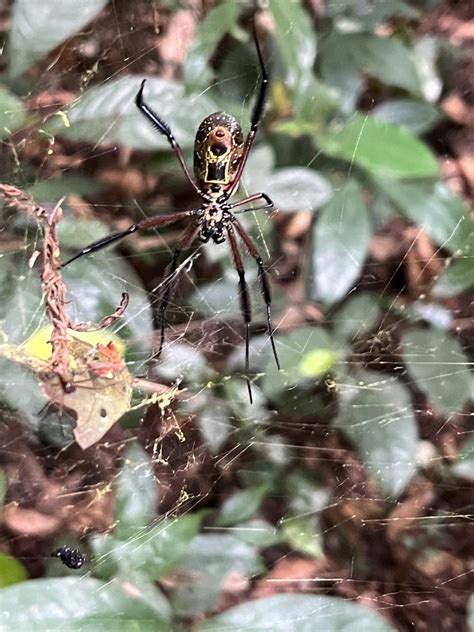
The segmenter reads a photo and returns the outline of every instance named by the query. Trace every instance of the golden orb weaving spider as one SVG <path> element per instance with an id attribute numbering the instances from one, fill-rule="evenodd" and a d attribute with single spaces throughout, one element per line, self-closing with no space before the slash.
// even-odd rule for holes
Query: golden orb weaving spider
<path id="1" fill-rule="evenodd" d="M 166 215 L 152 217 L 132 225 L 124 231 L 111 234 L 88 245 L 66 262 L 64 266 L 81 257 L 98 251 L 112 243 L 122 239 L 138 230 L 166 226 L 187 218 L 191 220 L 178 243 L 171 261 L 165 271 L 165 279 L 171 278 L 178 268 L 179 258 L 183 250 L 189 248 L 197 236 L 203 242 L 221 243 L 228 239 L 235 267 L 238 272 L 241 310 L 245 327 L 245 367 L 249 398 L 252 404 L 252 392 L 249 377 L 249 342 L 251 318 L 251 301 L 242 260 L 236 236 L 239 236 L 248 252 L 257 263 L 262 295 L 266 306 L 268 332 L 276 364 L 281 369 L 274 341 L 271 317 L 271 293 L 266 267 L 255 245 L 233 213 L 234 209 L 248 205 L 259 200 L 264 202 L 259 206 L 239 209 L 239 213 L 274 207 L 272 200 L 264 193 L 256 193 L 234 203 L 227 202 L 237 188 L 262 116 L 269 82 L 269 78 L 255 32 L 254 38 L 261 74 L 260 86 L 252 113 L 250 130 L 244 142 L 242 129 L 234 117 L 223 112 L 217 112 L 204 119 L 197 132 L 194 147 L 194 181 L 188 169 L 181 149 L 168 126 L 144 101 L 143 92 L 146 79 L 142 83 L 135 100 L 137 107 L 159 133 L 166 137 L 177 157 L 185 176 L 202 202 L 199 208 Z M 155 358 L 160 357 L 164 342 L 167 308 L 171 297 L 172 283 L 165 283 L 161 291 L 159 305 L 160 345 Z"/>

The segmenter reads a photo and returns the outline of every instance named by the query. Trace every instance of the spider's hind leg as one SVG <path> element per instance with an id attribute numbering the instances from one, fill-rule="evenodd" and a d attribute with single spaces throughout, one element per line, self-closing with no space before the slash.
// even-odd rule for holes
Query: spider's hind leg
<path id="1" fill-rule="evenodd" d="M 249 374 L 249 351 L 250 335 L 251 313 L 251 305 L 248 287 L 245 277 L 245 272 L 242 260 L 234 234 L 232 226 L 227 226 L 227 233 L 235 266 L 239 276 L 239 282 L 241 309 L 245 327 L 245 371 L 249 397 L 250 403 L 253 403 L 253 399 Z"/>
<path id="2" fill-rule="evenodd" d="M 163 286 L 160 293 L 159 316 L 160 342 L 158 352 L 154 355 L 152 359 L 157 360 L 160 358 L 164 344 L 166 321 L 166 313 L 172 294 L 176 279 L 174 277 L 176 271 L 178 267 L 179 260 L 181 253 L 191 245 L 195 238 L 198 230 L 194 222 L 185 229 L 185 230 L 173 254 L 173 258 L 166 268 L 164 275 Z"/>
<path id="3" fill-rule="evenodd" d="M 255 260 L 257 264 L 259 277 L 261 285 L 261 290 L 266 307 L 267 319 L 267 329 L 271 344 L 276 365 L 279 370 L 281 369 L 274 338 L 271 314 L 271 292 L 268 278 L 268 274 L 263 261 L 257 249 L 244 229 L 238 221 L 234 217 L 234 225 L 249 253 Z"/>

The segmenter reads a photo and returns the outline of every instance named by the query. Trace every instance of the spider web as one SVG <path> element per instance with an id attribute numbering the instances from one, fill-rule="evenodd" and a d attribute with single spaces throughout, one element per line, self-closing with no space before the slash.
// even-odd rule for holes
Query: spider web
<path id="1" fill-rule="evenodd" d="M 208 611 L 280 593 L 323 595 L 358 601 L 383 614 L 395 629 L 429 629 L 439 617 L 461 627 L 471 578 L 469 544 L 472 521 L 472 475 L 458 458 L 461 444 L 472 439 L 472 401 L 461 407 L 449 394 L 454 378 L 472 389 L 472 300 L 426 301 L 427 277 L 441 273 L 451 236 L 433 245 L 423 229 L 397 216 L 376 229 L 366 261 L 342 303 L 328 310 L 306 296 L 312 281 L 311 214 L 260 211 L 239 217 L 255 240 L 272 276 L 274 324 L 283 370 L 279 378 L 274 370 L 254 261 L 246 255 L 245 266 L 252 293 L 253 320 L 250 350 L 255 406 L 248 404 L 244 370 L 244 344 L 236 277 L 227 246 L 199 244 L 183 256 L 175 276 L 162 278 L 182 230 L 150 231 L 73 264 L 63 275 L 71 293 L 68 311 L 75 321 L 98 320 L 126 290 L 132 297 L 129 311 L 110 330 L 127 341 L 126 364 L 133 375 L 181 389 L 174 401 L 151 405 L 152 395 L 139 391 L 128 414 L 101 442 L 84 452 L 64 439 L 60 419 L 53 433 L 11 413 L 23 377 L 9 365 L 0 378 L 6 403 L 1 422 L 1 458 L 9 483 L 1 546 L 24 563 L 31 576 L 59 577 L 70 573 L 48 558 L 55 545 L 79 543 L 91 560 L 81 576 L 107 577 L 105 569 L 121 557 L 142 570 L 151 543 L 170 534 L 183 517 L 194 517 L 205 507 L 213 518 L 204 518 L 200 533 L 216 540 L 194 540 L 189 553 L 160 575 L 160 586 L 180 615 L 194 620 L 202 613 L 186 592 L 190 585 Z M 193 203 L 170 159 L 160 152 L 151 170 L 145 151 L 136 156 L 119 144 L 79 142 L 21 128 L 2 145 L 7 165 L 1 181 L 27 187 L 36 179 L 51 185 L 56 197 L 41 202 L 53 206 L 61 196 L 60 178 L 79 192 L 66 197 L 61 247 L 73 251 L 97 238 L 97 230 L 121 230 L 155 212 L 179 211 Z M 159 51 L 165 61 L 158 65 L 151 25 L 162 27 L 158 3 L 141 2 L 123 11 L 112 1 L 94 30 L 86 30 L 75 47 L 61 49 L 56 58 L 35 70 L 29 97 L 40 111 L 51 112 L 52 86 L 76 92 L 134 72 L 176 78 L 190 39 L 185 20 L 197 21 L 198 2 L 186 6 L 180 22 L 166 17 L 166 27 L 183 36 L 173 44 L 165 38 Z M 3 333 L 16 342 L 35 335 L 44 324 L 38 266 L 30 266 L 32 252 L 41 249 L 42 230 L 17 213 L 3 217 L 1 274 L 9 288 Z M 119 555 L 103 534 L 117 536 L 116 515 L 127 494 L 145 506 L 155 503 L 159 510 L 136 519 L 139 528 L 123 534 L 123 551 Z M 219 73 L 213 87 L 223 96 L 233 83 L 249 84 L 240 103 L 234 98 L 233 113 L 246 127 L 254 92 L 254 74 L 240 67 L 226 78 Z M 169 282 L 176 287 L 169 304 L 165 345 L 160 363 L 149 362 L 160 335 L 153 326 L 158 292 Z M 263 132 L 254 148 L 241 189 L 251 194 L 268 145 Z M 202 571 L 203 560 L 212 561 L 212 548 L 230 551 L 226 563 L 215 572 L 220 588 L 201 594 L 195 585 L 212 583 L 212 573 Z M 440 401 L 431 401 L 420 385 L 431 381 L 439 387 Z M 356 148 L 345 174 L 348 183 L 357 170 Z M 324 159 L 320 150 L 298 167 L 311 167 Z M 307 371 L 310 384 L 291 380 L 297 370 Z M 352 352 L 343 354 L 337 344 L 345 335 Z M 340 207 L 340 226 L 346 221 L 346 205 Z M 95 190 L 94 178 L 111 187 Z M 94 218 L 106 221 L 107 229 L 91 223 Z M 437 338 L 415 333 L 437 330 Z M 72 182 L 70 174 L 91 176 Z M 374 298 L 357 304 L 359 294 Z M 331 191 L 343 193 L 345 181 Z M 79 220 L 85 228 L 79 244 Z M 348 247 L 340 256 L 355 257 Z"/>

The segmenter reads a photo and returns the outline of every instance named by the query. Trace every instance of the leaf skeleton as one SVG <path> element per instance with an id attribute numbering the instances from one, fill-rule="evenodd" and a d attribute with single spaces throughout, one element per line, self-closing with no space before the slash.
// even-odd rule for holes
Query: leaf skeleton
<path id="1" fill-rule="evenodd" d="M 269 82 L 268 75 L 255 31 L 253 33 L 261 75 L 259 89 L 251 116 L 250 129 L 245 141 L 241 127 L 233 116 L 220 111 L 212 114 L 203 120 L 196 134 L 194 148 L 194 180 L 190 173 L 180 147 L 167 123 L 145 102 L 143 94 L 146 80 L 143 80 L 135 100 L 136 106 L 157 131 L 165 136 L 177 157 L 186 178 L 201 201 L 200 208 L 147 218 L 130 226 L 124 231 L 111 234 L 88 245 L 62 265 L 66 265 L 85 255 L 93 253 L 139 230 L 167 226 L 184 219 L 190 220 L 175 249 L 172 258 L 165 271 L 165 278 L 171 278 L 177 270 L 182 251 L 190 247 L 196 238 L 205 243 L 211 240 L 217 244 L 228 240 L 233 260 L 239 279 L 240 306 L 245 327 L 245 368 L 249 399 L 253 402 L 249 373 L 249 346 L 251 317 L 251 300 L 238 241 L 239 237 L 249 254 L 256 261 L 261 290 L 266 307 L 267 330 L 276 364 L 280 370 L 280 364 L 275 345 L 271 314 L 271 294 L 267 269 L 254 243 L 234 214 L 234 210 L 238 209 L 237 213 L 273 208 L 274 204 L 267 194 L 259 192 L 232 203 L 228 200 L 237 189 L 263 113 Z M 159 299 L 160 344 L 155 359 L 160 357 L 164 343 L 167 308 L 171 299 L 172 283 L 163 285 Z M 247 206 L 255 202 L 261 202 L 258 206 Z"/>

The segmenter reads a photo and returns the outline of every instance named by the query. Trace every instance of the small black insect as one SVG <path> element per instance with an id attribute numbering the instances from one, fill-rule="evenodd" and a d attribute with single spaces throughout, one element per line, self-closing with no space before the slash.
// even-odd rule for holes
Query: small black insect
<path id="1" fill-rule="evenodd" d="M 82 554 L 80 550 L 76 549 L 72 549 L 65 545 L 52 552 L 51 556 L 60 558 L 63 564 L 69 568 L 74 569 L 80 569 L 84 565 L 86 561 L 86 557 Z"/>

